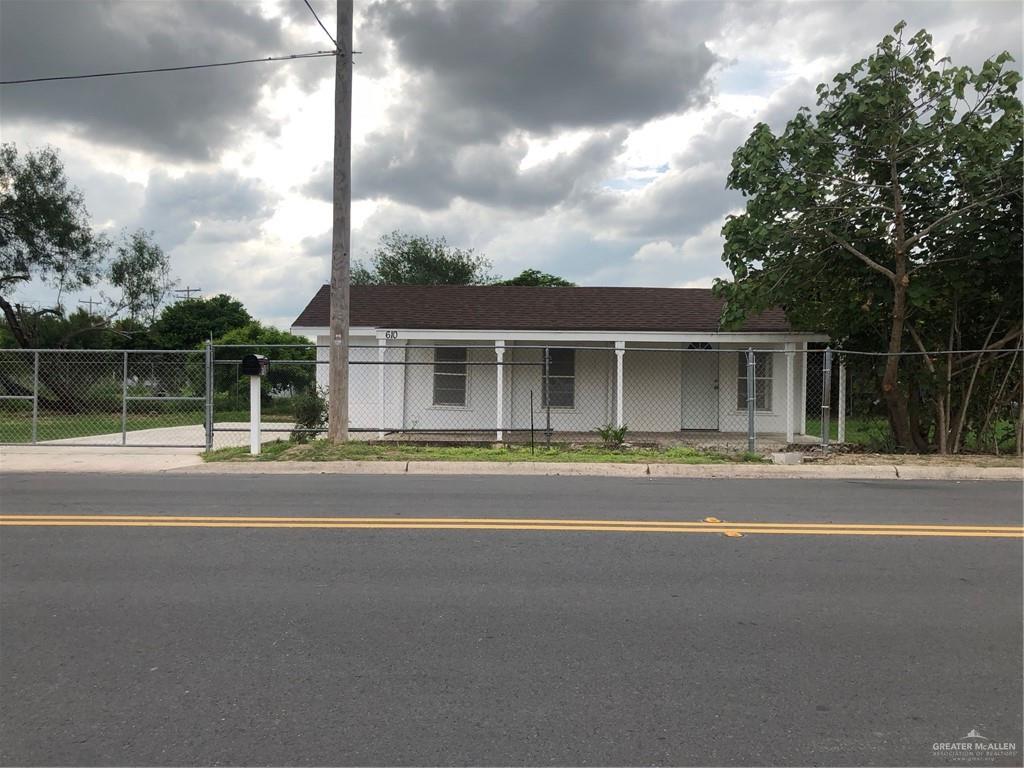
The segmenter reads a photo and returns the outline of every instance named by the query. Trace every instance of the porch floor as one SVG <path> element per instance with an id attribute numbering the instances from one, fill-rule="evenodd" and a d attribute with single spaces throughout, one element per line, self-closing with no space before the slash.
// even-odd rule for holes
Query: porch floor
<path id="1" fill-rule="evenodd" d="M 685 446 L 703 450 L 732 452 L 745 451 L 747 447 L 747 434 L 743 432 L 723 432 L 711 430 L 688 430 L 672 432 L 628 432 L 626 443 L 635 446 L 665 448 Z M 382 438 L 367 434 L 366 439 L 379 442 L 469 444 L 494 443 L 495 432 L 389 432 Z M 596 432 L 552 431 L 551 443 L 598 444 L 603 441 Z M 781 450 L 788 444 L 785 433 L 759 433 L 756 437 L 757 450 L 763 453 Z M 529 444 L 532 436 L 527 432 L 504 432 L 504 442 L 516 444 Z M 818 436 L 794 435 L 793 443 L 810 445 L 819 442 Z M 539 444 L 546 442 L 543 429 L 534 430 L 533 439 Z"/>

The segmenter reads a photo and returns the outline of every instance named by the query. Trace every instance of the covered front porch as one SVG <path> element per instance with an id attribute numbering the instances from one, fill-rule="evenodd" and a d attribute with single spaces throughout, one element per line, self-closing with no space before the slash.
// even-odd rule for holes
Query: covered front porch
<path id="1" fill-rule="evenodd" d="M 719 333 L 710 334 L 427 331 L 412 329 L 369 329 L 351 338 L 349 396 L 350 428 L 356 437 L 391 441 L 524 442 L 550 431 L 554 442 L 600 441 L 595 429 L 609 425 L 626 427 L 629 443 L 745 449 L 752 409 L 754 430 L 763 449 L 816 440 L 807 434 L 808 342 L 818 340 L 809 334 Z M 323 361 L 329 352 L 326 337 L 317 337 Z M 326 389 L 327 366 L 320 365 L 318 373 L 319 384 Z"/>

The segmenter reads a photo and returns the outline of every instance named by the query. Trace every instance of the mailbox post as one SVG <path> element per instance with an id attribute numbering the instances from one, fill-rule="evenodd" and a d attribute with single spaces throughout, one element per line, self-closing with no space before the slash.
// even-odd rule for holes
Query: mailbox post
<path id="1" fill-rule="evenodd" d="M 269 364 L 268 357 L 261 355 L 249 354 L 242 358 L 240 372 L 244 375 L 248 375 L 250 380 L 250 454 L 254 456 L 260 455 L 261 449 L 261 379 L 267 372 Z"/>

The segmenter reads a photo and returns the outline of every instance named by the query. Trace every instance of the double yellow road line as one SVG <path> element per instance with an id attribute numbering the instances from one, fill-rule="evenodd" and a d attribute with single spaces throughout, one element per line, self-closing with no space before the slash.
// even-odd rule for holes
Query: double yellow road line
<path id="1" fill-rule="evenodd" d="M 711 534 L 739 537 L 747 534 L 769 535 L 812 535 L 994 538 L 1024 539 L 1024 526 L 818 523 L 809 522 L 779 523 L 735 521 L 727 522 L 712 518 L 696 521 L 626 520 L 586 520 L 535 518 L 375 517 L 185 516 L 143 515 L 30 515 L 0 514 L 0 526 L 103 527 L 268 528 L 442 530 L 520 531 L 554 531 L 577 532 Z"/>

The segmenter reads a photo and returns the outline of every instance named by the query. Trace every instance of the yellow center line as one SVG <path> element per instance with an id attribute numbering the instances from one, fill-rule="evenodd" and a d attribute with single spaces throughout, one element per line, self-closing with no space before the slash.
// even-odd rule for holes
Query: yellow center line
<path id="1" fill-rule="evenodd" d="M 806 523 L 775 523 L 732 521 L 682 521 L 586 520 L 535 518 L 435 518 L 193 516 L 129 515 L 0 515 L 0 526 L 81 527 L 175 527 L 362 529 L 562 531 L 724 534 L 825 535 L 866 536 L 899 536 L 1024 539 L 1024 526 L 968 526 L 912 524 Z"/>
<path id="2" fill-rule="evenodd" d="M 551 524 L 566 526 L 622 526 L 693 527 L 716 532 L 722 528 L 734 528 L 738 526 L 753 528 L 830 528 L 884 530 L 890 529 L 899 530 L 1003 531 L 1024 535 L 1024 525 L 951 525 L 939 523 L 856 523 L 834 522 L 758 522 L 742 520 L 709 522 L 701 520 L 592 520 L 568 518 L 522 517 L 305 517 L 294 516 L 282 517 L 235 515 L 18 515 L 0 514 L 0 521 L 41 520 L 77 521 L 81 520 L 159 522 L 232 522 L 341 524 L 432 525 L 436 523 L 481 524 L 518 527 Z"/>

